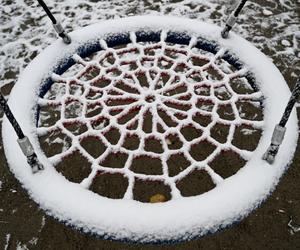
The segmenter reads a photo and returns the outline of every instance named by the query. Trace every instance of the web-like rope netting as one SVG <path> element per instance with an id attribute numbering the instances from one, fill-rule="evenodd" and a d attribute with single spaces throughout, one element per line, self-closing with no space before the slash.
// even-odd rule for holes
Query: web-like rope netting
<path id="1" fill-rule="evenodd" d="M 192 37 L 188 45 L 173 44 L 165 41 L 167 33 L 162 31 L 160 42 L 136 42 L 136 33 L 130 33 L 130 44 L 112 48 L 108 47 L 104 39 L 100 43 L 104 49 L 86 58 L 82 58 L 78 54 L 72 55 L 76 64 L 60 75 L 52 73 L 53 84 L 45 96 L 39 98 L 40 113 L 37 130 L 42 147 L 54 166 L 58 166 L 74 153 L 79 151 L 90 167 L 86 175 L 77 180 L 84 188 L 91 188 L 99 175 L 116 174 L 126 179 L 126 188 L 120 198 L 135 199 L 134 188 L 140 182 L 147 184 L 154 183 L 161 183 L 170 190 L 170 199 L 185 196 L 180 183 L 189 176 L 197 175 L 198 181 L 209 179 L 206 183 L 211 182 L 202 192 L 207 191 L 220 183 L 226 178 L 236 173 L 251 157 L 260 137 L 263 124 L 261 104 L 263 94 L 258 90 L 251 87 L 247 78 L 249 74 L 247 67 L 237 69 L 223 58 L 226 51 L 223 47 L 215 54 L 195 47 L 197 39 Z M 244 146 L 250 141 L 254 144 L 250 147 Z M 74 163 L 68 163 L 67 169 L 71 169 Z"/>

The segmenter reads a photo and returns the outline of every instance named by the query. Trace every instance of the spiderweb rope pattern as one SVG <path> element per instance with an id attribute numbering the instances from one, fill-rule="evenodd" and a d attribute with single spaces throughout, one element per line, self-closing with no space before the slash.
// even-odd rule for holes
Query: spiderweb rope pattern
<path id="1" fill-rule="evenodd" d="M 52 78 L 55 83 L 44 97 L 39 99 L 38 103 L 41 109 L 53 108 L 56 113 L 56 119 L 53 124 L 43 123 L 51 116 L 50 111 L 42 112 L 37 130 L 39 137 L 56 133 L 61 133 L 69 139 L 62 151 L 48 158 L 55 166 L 77 150 L 91 163 L 91 173 L 80 184 L 87 189 L 91 184 L 99 171 L 106 173 L 120 173 L 128 179 L 128 186 L 124 196 L 125 199 L 133 199 L 133 188 L 136 179 L 147 181 L 160 181 L 170 187 L 172 199 L 178 198 L 182 195 L 175 184 L 195 170 L 205 170 L 216 186 L 224 180 L 209 164 L 224 151 L 230 150 L 236 153 L 246 161 L 250 159 L 252 151 L 239 148 L 232 143 L 237 126 L 245 125 L 255 129 L 262 129 L 264 122 L 260 119 L 248 119 L 238 106 L 236 102 L 242 102 L 257 106 L 263 95 L 260 91 L 252 91 L 248 93 L 236 93 L 229 81 L 245 77 L 249 71 L 245 67 L 239 70 L 234 69 L 221 58 L 227 51 L 222 47 L 215 55 L 194 47 L 197 40 L 195 36 L 191 38 L 189 45 L 172 44 L 165 42 L 167 32 L 162 31 L 160 42 L 153 43 L 149 42 L 137 43 L 135 33 L 130 34 L 131 43 L 117 48 L 109 48 L 104 40 L 99 41 L 104 50 L 97 52 L 93 57 L 83 58 L 76 54 L 72 57 L 77 63 L 63 74 L 59 75 L 53 73 Z M 147 157 L 159 160 L 162 168 L 160 174 L 147 174 L 132 170 L 133 161 L 139 157 Z M 168 161 L 172 155 L 183 155 L 190 165 L 174 176 L 170 176 Z M 93 157 L 82 145 L 82 141 L 88 138 L 95 138 L 103 144 L 105 148 L 101 154 Z M 103 162 L 111 153 L 120 153 L 128 156 L 123 167 L 111 167 L 103 166 Z M 229 132 L 225 142 L 221 143 L 211 136 L 211 129 L 217 124 L 229 126 Z M 203 143 L 214 146 L 211 152 L 205 159 L 200 159 L 190 151 Z M 138 137 L 139 145 L 134 149 L 123 145 L 128 137 Z M 231 107 L 232 119 L 223 118 L 219 111 L 224 107 Z M 79 133 L 71 132 L 67 127 L 71 124 L 78 124 L 86 130 Z M 159 143 L 160 150 L 149 150 L 147 143 L 152 140 Z M 192 129 L 198 135 L 191 138 L 185 136 L 184 129 Z M 117 131 L 118 140 L 114 140 L 105 136 L 113 130 Z M 172 137 L 181 142 L 182 146 L 176 148 L 172 147 Z M 149 117 L 151 126 L 145 129 L 145 117 Z M 210 118 L 210 124 L 203 124 L 198 120 Z"/>

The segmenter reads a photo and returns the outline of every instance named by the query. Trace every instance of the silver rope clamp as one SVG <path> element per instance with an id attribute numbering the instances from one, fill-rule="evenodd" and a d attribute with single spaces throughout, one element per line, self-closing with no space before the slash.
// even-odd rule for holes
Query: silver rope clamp
<path id="1" fill-rule="evenodd" d="M 286 131 L 286 127 L 283 127 L 278 124 L 277 124 L 274 129 L 272 137 L 270 146 L 269 147 L 263 156 L 263 160 L 265 160 L 270 164 L 272 164 L 273 163 L 278 152 L 279 148 L 282 143 Z"/>
<path id="2" fill-rule="evenodd" d="M 282 127 L 278 124 L 277 124 L 274 129 L 272 137 L 271 142 L 272 143 L 275 145 L 281 145 L 284 138 L 284 136 L 286 131 L 286 127 Z"/>
<path id="3" fill-rule="evenodd" d="M 26 157 L 31 155 L 35 152 L 34 151 L 33 147 L 29 140 L 27 136 L 25 136 L 25 137 L 21 139 L 17 139 L 19 145 L 23 153 Z"/>
<path id="4" fill-rule="evenodd" d="M 226 22 L 225 28 L 222 30 L 221 35 L 223 38 L 227 38 L 230 31 L 233 27 L 235 24 L 237 20 L 237 17 L 233 15 L 235 14 L 231 14 L 228 18 Z"/>
<path id="5" fill-rule="evenodd" d="M 237 20 L 237 17 L 232 14 L 231 14 L 227 20 L 226 23 L 226 25 L 230 26 L 232 28 L 235 24 Z"/>
<path id="6" fill-rule="evenodd" d="M 54 29 L 59 36 L 63 39 L 64 43 L 69 44 L 71 43 L 71 39 L 70 37 L 65 31 L 60 22 L 55 22 L 57 23 L 53 23 L 53 25 Z"/>
<path id="7" fill-rule="evenodd" d="M 39 170 L 43 170 L 44 168 L 40 162 L 38 160 L 32 145 L 27 136 L 25 136 L 25 137 L 17 139 L 17 141 L 23 153 L 27 158 L 27 161 L 30 166 L 31 166 L 33 174 L 34 173 L 35 173 L 39 171 Z"/>

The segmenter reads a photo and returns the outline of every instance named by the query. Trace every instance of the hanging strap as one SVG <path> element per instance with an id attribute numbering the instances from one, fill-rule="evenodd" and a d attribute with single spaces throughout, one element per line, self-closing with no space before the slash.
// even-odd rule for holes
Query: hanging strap
<path id="1" fill-rule="evenodd" d="M 38 2 L 42 7 L 51 21 L 55 30 L 59 37 L 61 37 L 63 39 L 64 43 L 69 44 L 71 43 L 71 39 L 70 37 L 65 31 L 61 24 L 56 19 L 49 9 L 48 7 L 43 0 L 38 0 Z"/>
<path id="2" fill-rule="evenodd" d="M 6 100 L 0 90 L 0 106 L 11 124 L 15 131 L 18 137 L 17 141 L 23 153 L 27 158 L 27 163 L 31 166 L 33 174 L 39 171 L 44 169 L 42 165 L 39 161 L 31 143 L 30 142 L 27 136 L 25 136 L 20 126 L 11 111 L 11 110 L 8 105 Z"/>
<path id="3" fill-rule="evenodd" d="M 286 127 L 285 126 L 289 118 L 295 104 L 300 95 L 300 78 L 299 78 L 295 85 L 290 98 L 284 112 L 280 121 L 279 124 L 276 125 L 272 136 L 271 143 L 267 150 L 263 156 L 263 159 L 267 161 L 270 165 L 271 164 L 273 163 L 278 152 L 279 148 L 282 143 L 286 131 Z"/>
<path id="4" fill-rule="evenodd" d="M 221 33 L 221 35 L 224 39 L 228 37 L 229 33 L 233 27 L 237 20 L 238 16 L 245 5 L 247 1 L 248 0 L 241 0 L 241 1 L 233 12 L 231 13 L 226 22 L 226 24 L 224 28 Z"/>

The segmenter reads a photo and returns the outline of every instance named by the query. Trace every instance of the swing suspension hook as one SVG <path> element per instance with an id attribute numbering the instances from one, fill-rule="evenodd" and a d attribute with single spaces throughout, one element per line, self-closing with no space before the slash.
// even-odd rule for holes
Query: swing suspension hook
<path id="1" fill-rule="evenodd" d="M 264 154 L 263 153 L 262 159 L 266 161 L 270 164 L 273 164 L 280 147 L 284 139 L 286 128 L 285 126 L 289 118 L 295 104 L 300 95 L 300 77 L 294 87 L 287 105 L 280 121 L 275 127 L 272 135 L 271 142 L 268 148 Z M 221 35 L 224 39 L 228 38 L 229 33 L 233 27 L 237 20 L 238 16 L 248 0 L 241 0 L 235 9 L 230 15 L 227 20 L 224 29 L 221 31 Z"/>
<path id="2" fill-rule="evenodd" d="M 299 78 L 294 87 L 292 91 L 291 96 L 286 107 L 279 124 L 276 125 L 272 136 L 271 143 L 267 150 L 263 156 L 263 159 L 267 161 L 270 165 L 271 164 L 275 161 L 275 158 L 279 150 L 279 148 L 283 141 L 286 130 L 285 126 L 288 121 L 289 118 L 295 104 L 300 95 L 300 78 Z"/>
<path id="3" fill-rule="evenodd" d="M 18 137 L 17 141 L 24 155 L 26 156 L 28 164 L 30 165 L 33 173 L 37 173 L 39 171 L 44 169 L 43 165 L 40 162 L 29 139 L 27 136 L 25 136 L 20 126 L 14 116 L 9 106 L 8 105 L 6 100 L 0 90 L 0 106 L 14 129 Z"/>
<path id="4" fill-rule="evenodd" d="M 224 28 L 221 32 L 221 36 L 225 39 L 228 38 L 229 33 L 235 24 L 237 20 L 238 16 L 245 5 L 247 1 L 248 0 L 241 0 L 241 1 L 235 9 L 229 16 L 226 22 L 226 24 Z"/>
<path id="5" fill-rule="evenodd" d="M 54 28 L 54 29 L 58 35 L 58 36 L 62 38 L 62 39 L 65 44 L 69 44 L 71 43 L 71 39 L 69 35 L 68 35 L 63 27 L 60 22 L 59 23 L 51 12 L 48 7 L 43 0 L 38 0 L 38 2 L 42 7 L 46 13 L 47 15 L 50 19 Z"/>

